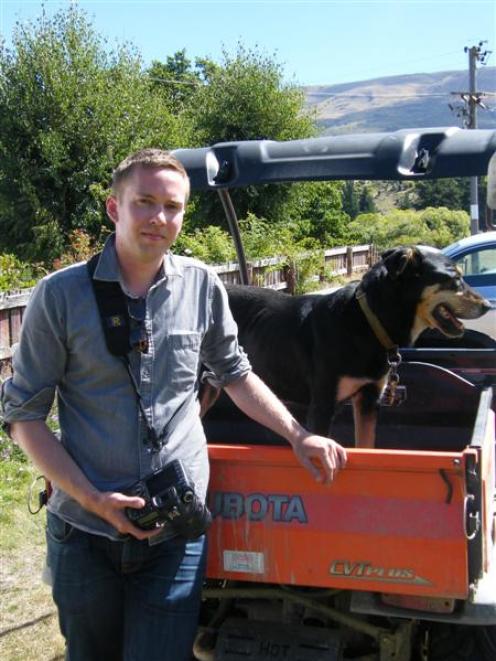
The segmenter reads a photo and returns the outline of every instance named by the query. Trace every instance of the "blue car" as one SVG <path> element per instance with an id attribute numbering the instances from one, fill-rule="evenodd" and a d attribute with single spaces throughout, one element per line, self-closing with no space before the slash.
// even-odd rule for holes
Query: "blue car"
<path id="1" fill-rule="evenodd" d="M 484 333 L 496 340 L 496 230 L 470 236 L 451 244 L 442 250 L 444 254 L 454 260 L 461 269 L 465 281 L 479 293 L 491 302 L 493 309 L 477 320 L 463 320 L 466 328 Z"/>

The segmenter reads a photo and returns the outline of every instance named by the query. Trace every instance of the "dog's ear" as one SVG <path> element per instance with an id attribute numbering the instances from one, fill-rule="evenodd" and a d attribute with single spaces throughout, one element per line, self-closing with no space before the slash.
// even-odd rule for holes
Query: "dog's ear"
<path id="1" fill-rule="evenodd" d="M 389 275 L 394 280 L 404 273 L 410 272 L 418 267 L 421 259 L 421 254 L 414 246 L 406 247 L 399 247 L 386 250 L 381 256 L 383 262 Z"/>

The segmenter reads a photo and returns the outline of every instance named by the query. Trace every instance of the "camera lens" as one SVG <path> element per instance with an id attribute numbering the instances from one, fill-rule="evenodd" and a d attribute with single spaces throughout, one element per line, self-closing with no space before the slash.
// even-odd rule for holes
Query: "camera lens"
<path id="1" fill-rule="evenodd" d="M 183 502 L 186 503 L 190 503 L 192 502 L 194 498 L 194 494 L 193 491 L 189 490 L 186 490 L 183 495 L 182 498 Z"/>

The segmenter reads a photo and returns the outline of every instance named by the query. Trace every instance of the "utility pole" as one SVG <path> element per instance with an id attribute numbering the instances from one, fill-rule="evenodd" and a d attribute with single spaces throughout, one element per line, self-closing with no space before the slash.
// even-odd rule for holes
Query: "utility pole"
<path id="1" fill-rule="evenodd" d="M 474 46 L 470 48 L 465 47 L 464 52 L 468 52 L 469 58 L 469 77 L 468 120 L 469 118 L 468 128 L 473 129 L 477 128 L 477 105 L 480 100 L 476 95 L 476 64 L 480 57 L 482 41 L 478 46 Z M 471 235 L 479 233 L 479 215 L 478 192 L 478 177 L 470 177 L 470 206 L 471 228 Z"/>
<path id="2" fill-rule="evenodd" d="M 469 92 L 453 92 L 458 96 L 460 96 L 465 105 L 457 115 L 463 117 L 463 126 L 469 129 L 473 129 L 477 128 L 477 109 L 479 107 L 486 108 L 480 99 L 485 95 L 481 92 L 477 92 L 477 62 L 484 66 L 491 51 L 483 50 L 484 41 L 480 41 L 478 45 L 464 48 L 464 52 L 468 53 L 469 61 Z M 470 202 L 471 234 L 475 234 L 479 233 L 478 177 L 470 177 Z M 450 109 L 455 110 L 451 104 Z"/>

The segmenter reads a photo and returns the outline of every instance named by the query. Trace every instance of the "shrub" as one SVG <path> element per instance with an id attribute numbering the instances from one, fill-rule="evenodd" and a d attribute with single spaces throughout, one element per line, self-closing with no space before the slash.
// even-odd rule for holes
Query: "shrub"
<path id="1" fill-rule="evenodd" d="M 40 265 L 33 265 L 23 262 L 11 254 L 0 255 L 0 291 L 7 291 L 11 290 L 31 287 L 35 285 L 37 281 L 45 272 Z"/>
<path id="2" fill-rule="evenodd" d="M 442 207 L 440 208 L 428 208 L 422 211 L 406 210 L 394 210 L 385 215 L 377 213 L 367 214 L 360 214 L 348 227 L 352 241 L 356 243 L 374 243 L 380 251 L 396 245 L 407 244 L 422 244 L 431 245 L 441 248 L 456 240 L 469 234 L 470 222 L 468 214 L 463 211 L 455 211 Z"/>

